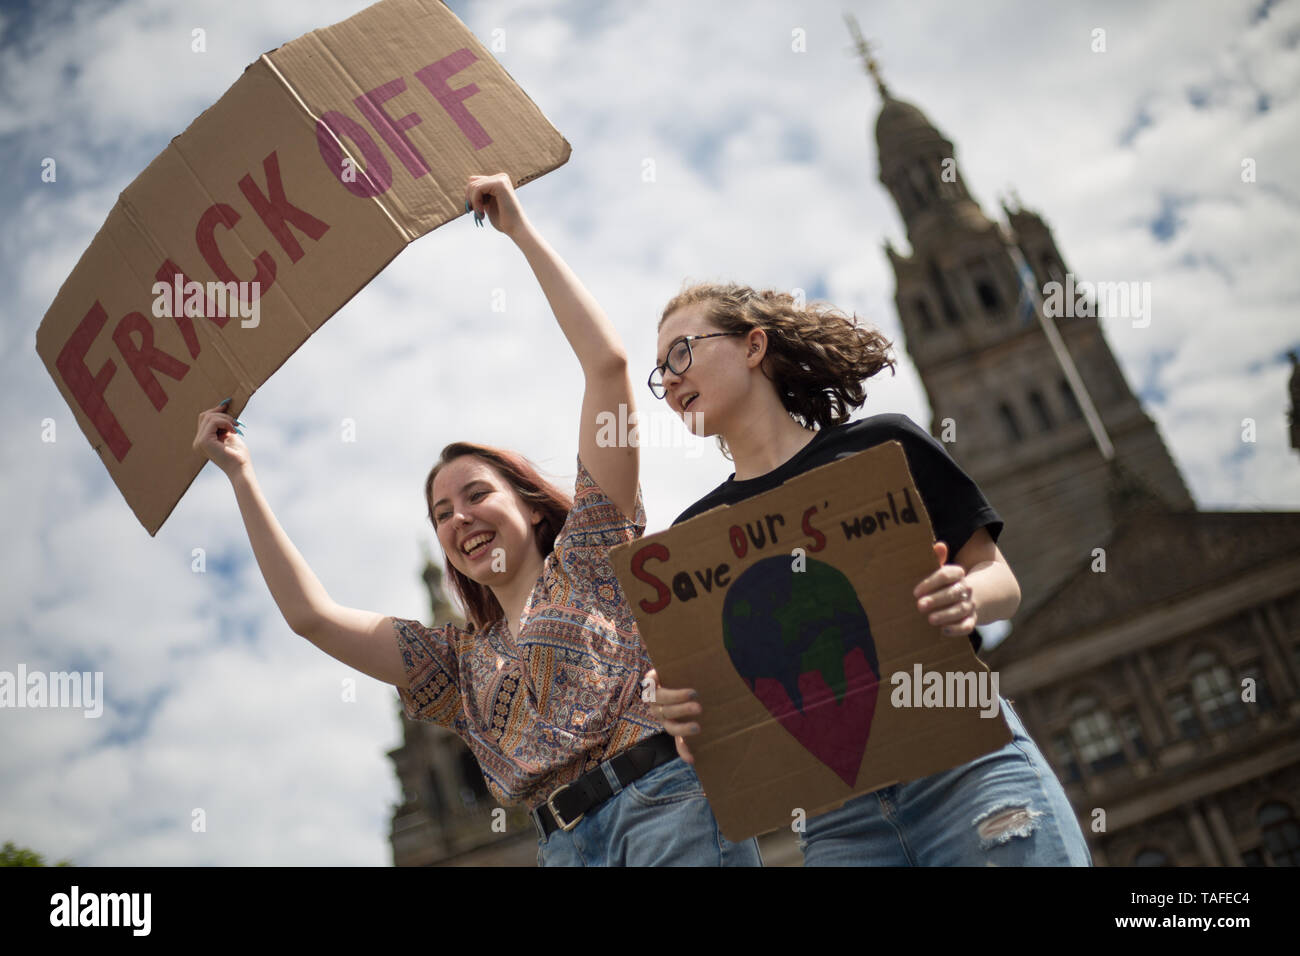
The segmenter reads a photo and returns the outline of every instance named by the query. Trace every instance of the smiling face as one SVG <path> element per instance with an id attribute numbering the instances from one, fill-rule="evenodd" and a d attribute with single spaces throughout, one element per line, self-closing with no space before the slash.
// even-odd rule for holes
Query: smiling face
<path id="1" fill-rule="evenodd" d="M 680 374 L 664 368 L 665 401 L 695 435 L 702 437 L 719 434 L 725 436 L 731 422 L 743 419 L 746 397 L 755 385 L 751 378 L 761 361 L 763 332 L 751 329 L 747 335 L 721 336 L 690 342 L 693 358 L 685 372 Z M 723 331 L 710 320 L 707 302 L 698 302 L 683 307 L 670 314 L 659 327 L 656 363 L 664 363 L 669 351 L 683 336 L 700 335 Z"/>
<path id="2" fill-rule="evenodd" d="M 529 506 L 500 474 L 486 462 L 474 455 L 464 455 L 452 460 L 440 469 L 434 479 L 432 496 L 435 529 L 447 559 L 455 568 L 472 580 L 483 585 L 499 584 L 513 577 L 514 572 L 528 563 L 529 549 L 541 556 L 534 535 L 534 525 L 542 519 L 542 512 Z"/>

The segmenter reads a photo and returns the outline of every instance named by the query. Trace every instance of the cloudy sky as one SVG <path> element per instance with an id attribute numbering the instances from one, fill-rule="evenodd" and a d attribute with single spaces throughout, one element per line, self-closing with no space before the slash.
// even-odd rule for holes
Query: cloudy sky
<path id="1" fill-rule="evenodd" d="M 1106 321 L 1106 335 L 1203 509 L 1300 508 L 1300 474 L 1284 433 L 1288 349 L 1300 347 L 1296 150 L 1300 143 L 1300 3 L 910 3 L 456 2 L 449 4 L 481 40 L 504 39 L 498 58 L 574 147 L 570 163 L 520 191 L 531 217 L 589 286 L 623 334 L 640 381 L 653 365 L 656 316 L 684 279 L 726 279 L 809 291 L 900 335 L 882 240 L 906 247 L 900 218 L 878 180 L 873 128 L 879 98 L 852 51 L 841 13 L 856 12 L 896 95 L 917 104 L 956 145 L 964 178 L 987 213 L 1009 187 L 1051 223 L 1069 268 L 1082 278 L 1152 282 L 1151 325 Z M 35 328 L 124 187 L 262 52 L 363 9 L 363 0 L 54 2 L 7 4 L 0 15 L 0 217 L 0 388 L 12 430 L 0 448 L 6 527 L 0 552 L 0 671 L 103 671 L 107 704 L 97 720 L 63 709 L 0 711 L 0 837 L 84 864 L 388 864 L 388 821 L 399 791 L 386 752 L 400 742 L 394 689 L 358 676 L 356 701 L 341 700 L 348 670 L 293 634 L 282 621 L 252 559 L 229 482 L 209 466 L 153 539 L 138 524 L 35 354 Z M 413 244 L 256 393 L 242 415 L 261 485 L 283 526 L 338 603 L 427 620 L 419 566 L 434 542 L 421 501 L 422 478 L 443 444 L 461 437 L 520 449 L 565 485 L 574 472 L 581 376 L 522 258 L 506 238 L 459 219 Z M 731 472 L 715 448 L 668 429 L 642 456 L 651 531 Z M 899 375 L 873 383 L 864 415 L 894 410 L 929 423 L 918 375 L 904 358 Z M 43 158 L 57 159 L 57 182 L 40 181 Z M 343 417 L 357 421 L 357 441 L 339 440 Z M 1257 442 L 1241 442 L 1242 419 L 1257 421 Z M 191 52 L 193 28 L 207 31 L 206 53 Z M 191 571 L 193 548 L 206 550 L 207 572 Z M 505 289 L 506 312 L 491 310 L 493 289 Z M 193 810 L 204 810 L 207 832 L 191 831 Z M 1242 160 L 1254 159 L 1255 182 L 1242 182 Z M 44 419 L 54 419 L 57 440 L 42 441 Z"/>

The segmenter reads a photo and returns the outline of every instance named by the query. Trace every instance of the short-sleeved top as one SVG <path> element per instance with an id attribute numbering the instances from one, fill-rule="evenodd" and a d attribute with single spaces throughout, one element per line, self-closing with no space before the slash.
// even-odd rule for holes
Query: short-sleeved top
<path id="1" fill-rule="evenodd" d="M 597 485 L 579 458 L 573 508 L 559 532 L 527 603 L 516 639 L 500 617 L 480 631 L 447 623 L 430 628 L 417 621 L 394 618 L 394 627 L 409 686 L 398 691 L 408 717 L 433 721 L 457 731 L 477 758 L 492 796 L 502 804 L 538 805 L 559 787 L 662 728 L 641 696 L 640 680 L 652 665 L 643 647 L 634 617 L 608 558 L 611 547 L 640 538 L 646 523 L 639 486 L 632 519 L 622 513 Z"/>
<path id="2" fill-rule="evenodd" d="M 984 526 L 995 543 L 1005 523 L 974 482 L 953 460 L 943 445 L 903 414 L 884 414 L 819 430 L 809 443 L 790 459 L 764 475 L 737 482 L 734 475 L 685 510 L 675 521 L 674 525 L 720 505 L 733 504 L 776 487 L 799 474 L 891 440 L 900 441 L 913 479 L 926 508 L 937 540 L 945 542 L 951 563 L 976 530 Z M 981 645 L 976 631 L 969 636 L 977 652 Z"/>

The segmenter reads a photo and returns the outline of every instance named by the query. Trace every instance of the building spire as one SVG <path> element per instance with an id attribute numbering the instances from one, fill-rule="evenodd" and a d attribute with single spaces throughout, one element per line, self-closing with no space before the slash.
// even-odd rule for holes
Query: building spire
<path id="1" fill-rule="evenodd" d="M 879 65 L 875 58 L 870 44 L 862 35 L 855 17 L 850 13 L 845 13 L 845 19 L 854 41 L 856 50 L 862 59 L 865 70 L 874 80 L 882 99 L 890 98 L 888 89 L 881 75 Z"/>

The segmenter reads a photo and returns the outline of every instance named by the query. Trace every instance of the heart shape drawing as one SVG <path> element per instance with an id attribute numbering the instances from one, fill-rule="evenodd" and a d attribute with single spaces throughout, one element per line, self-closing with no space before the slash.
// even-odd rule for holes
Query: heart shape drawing
<path id="1" fill-rule="evenodd" d="M 722 608 L 724 643 L 736 671 L 765 708 L 801 745 L 851 786 L 855 784 L 870 733 L 879 688 L 879 665 L 867 615 L 847 577 L 831 565 L 808 558 L 804 570 L 795 570 L 790 556 L 780 555 L 760 560 L 745 570 L 728 589 Z"/>

